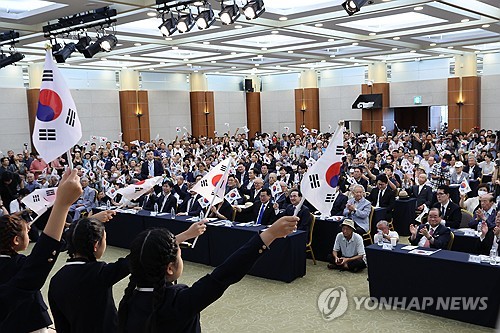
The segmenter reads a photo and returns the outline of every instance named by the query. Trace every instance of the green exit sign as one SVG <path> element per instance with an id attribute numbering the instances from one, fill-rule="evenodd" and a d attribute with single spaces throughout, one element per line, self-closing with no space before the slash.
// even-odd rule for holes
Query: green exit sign
<path id="1" fill-rule="evenodd" d="M 419 105 L 422 104 L 422 96 L 415 96 L 414 99 L 414 103 L 415 105 Z"/>

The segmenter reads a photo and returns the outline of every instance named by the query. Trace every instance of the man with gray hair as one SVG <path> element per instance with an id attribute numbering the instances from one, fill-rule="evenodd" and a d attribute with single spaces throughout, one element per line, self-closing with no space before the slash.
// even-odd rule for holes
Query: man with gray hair
<path id="1" fill-rule="evenodd" d="M 369 222 L 369 218 L 371 211 L 371 203 L 365 197 L 365 190 L 363 186 L 358 184 L 353 185 L 351 190 L 352 192 L 353 198 L 349 199 L 343 212 L 343 215 L 348 218 L 353 220 L 355 224 L 355 229 L 358 234 L 363 234 L 369 231 L 370 227 Z"/>
<path id="2" fill-rule="evenodd" d="M 82 177 L 80 181 L 82 186 L 83 191 L 80 197 L 77 202 L 70 206 L 69 212 L 74 212 L 73 221 L 77 221 L 80 217 L 81 213 L 85 211 L 90 212 L 94 207 L 95 209 L 95 204 L 96 190 L 88 186 L 89 184 L 89 179 L 86 177 Z"/>
<path id="3" fill-rule="evenodd" d="M 391 242 L 391 238 L 395 238 L 398 240 L 395 242 L 399 242 L 399 236 L 397 232 L 395 231 L 391 231 L 389 228 L 388 222 L 386 220 L 382 220 L 377 223 L 377 227 L 378 233 L 374 235 L 374 242 L 377 244 L 380 238 L 382 242 L 389 243 Z"/>

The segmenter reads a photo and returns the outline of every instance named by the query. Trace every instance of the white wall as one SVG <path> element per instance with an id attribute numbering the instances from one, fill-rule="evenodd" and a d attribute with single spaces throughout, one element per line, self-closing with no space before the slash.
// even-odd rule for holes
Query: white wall
<path id="1" fill-rule="evenodd" d="M 447 79 L 439 79 L 435 80 L 421 80 L 402 82 L 392 82 L 390 85 L 390 107 L 397 107 L 414 106 L 414 96 L 422 96 L 422 105 L 428 106 L 435 105 L 447 105 L 448 103 L 447 99 L 448 95 Z"/>
<path id="2" fill-rule="evenodd" d="M 296 73 L 285 73 L 287 74 L 271 75 L 267 75 L 261 76 L 262 91 L 289 90 L 298 89 L 300 85 L 300 74 Z"/>
<path id="3" fill-rule="evenodd" d="M 339 120 L 361 120 L 362 115 L 360 110 L 352 109 L 352 105 L 361 92 L 361 84 L 357 85 L 342 86 L 326 87 L 319 88 L 319 104 L 320 132 L 330 132 L 335 129 Z M 331 124 L 332 130 L 328 129 Z"/>
<path id="4" fill-rule="evenodd" d="M 215 122 L 215 130 L 221 135 L 229 130 L 225 123 L 229 123 L 231 133 L 235 132 L 236 128 L 240 128 L 247 125 L 246 112 L 246 97 L 244 92 L 232 92 L 214 91 L 214 98 Z M 239 133 L 244 133 L 240 129 Z"/>
<path id="5" fill-rule="evenodd" d="M 361 67 L 343 68 L 328 70 L 321 71 L 319 75 L 319 87 L 345 86 L 354 85 L 359 85 L 365 83 L 365 74 L 367 70 L 366 65 Z"/>
<path id="6" fill-rule="evenodd" d="M 24 148 L 22 143 L 28 143 L 30 147 L 31 140 L 29 127 L 27 99 L 26 88 L 2 88 L 0 91 L 0 122 L 1 126 L 0 145 L 0 150 L 6 155 L 8 150 L 13 149 L 16 153 L 20 153 Z"/>
<path id="7" fill-rule="evenodd" d="M 180 127 L 182 131 L 181 136 L 186 131 L 182 128 L 185 127 L 191 132 L 190 101 L 190 96 L 188 91 L 148 91 L 150 126 L 150 136 L 152 140 L 158 135 L 166 141 L 170 141 L 174 140 L 177 134 L 176 127 Z"/>
<path id="8" fill-rule="evenodd" d="M 391 83 L 400 82 L 409 82 L 419 80 L 425 80 L 446 79 L 451 76 L 450 73 L 450 66 L 451 58 L 443 58 L 441 59 L 437 59 L 418 61 L 410 61 L 391 64 Z"/>
<path id="9" fill-rule="evenodd" d="M 294 90 L 283 90 L 279 91 L 265 91 L 261 93 L 261 117 L 262 131 L 264 132 L 271 133 L 276 130 L 280 133 L 284 133 L 284 127 L 286 126 L 290 128 L 290 132 L 295 132 L 295 94 Z"/>
<path id="10" fill-rule="evenodd" d="M 119 92 L 115 90 L 70 90 L 75 102 L 80 120 L 82 125 L 82 138 L 80 142 L 87 141 L 91 141 L 90 137 L 93 135 L 106 137 L 111 141 L 118 140 L 121 129 L 120 111 L 119 96 Z"/>
<path id="11" fill-rule="evenodd" d="M 490 54 L 485 54 L 483 58 L 483 75 L 487 76 L 488 75 L 499 75 L 500 73 L 500 53 L 492 53 Z"/>
<path id="12" fill-rule="evenodd" d="M 481 77 L 481 127 L 483 128 L 496 130 L 500 129 L 499 95 L 500 79 L 500 75 L 490 75 Z"/>

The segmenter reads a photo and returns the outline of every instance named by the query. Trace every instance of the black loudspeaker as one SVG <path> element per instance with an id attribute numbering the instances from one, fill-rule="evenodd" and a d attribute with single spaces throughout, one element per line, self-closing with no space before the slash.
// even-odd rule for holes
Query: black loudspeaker
<path id="1" fill-rule="evenodd" d="M 245 91 L 248 92 L 253 92 L 253 84 L 252 79 L 245 79 Z"/>

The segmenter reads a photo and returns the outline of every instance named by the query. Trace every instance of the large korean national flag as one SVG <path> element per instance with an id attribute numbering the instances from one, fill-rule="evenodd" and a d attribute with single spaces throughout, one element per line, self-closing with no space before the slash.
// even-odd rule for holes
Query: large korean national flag
<path id="1" fill-rule="evenodd" d="M 315 207 L 320 211 L 323 216 L 329 216 L 334 200 L 337 187 L 339 183 L 342 163 L 342 157 L 344 156 L 343 139 L 343 126 L 338 126 L 324 154 L 308 169 L 301 182 L 301 189 L 304 197 Z"/>
<path id="2" fill-rule="evenodd" d="M 225 193 L 225 189 L 229 173 L 228 173 L 232 158 L 230 157 L 221 162 L 210 170 L 191 190 L 199 194 L 210 201 L 214 200 L 214 205 L 224 200 Z"/>
<path id="3" fill-rule="evenodd" d="M 48 163 L 54 160 L 58 157 L 66 152 L 78 142 L 82 136 L 81 125 L 73 99 L 61 73 L 52 58 L 51 49 L 47 49 L 40 91 L 39 100 L 33 134 L 33 143 L 40 156 Z"/>

